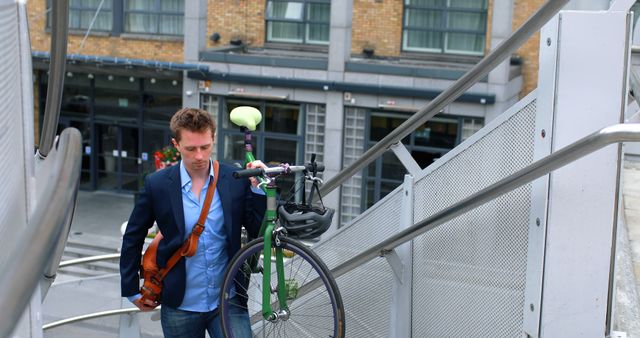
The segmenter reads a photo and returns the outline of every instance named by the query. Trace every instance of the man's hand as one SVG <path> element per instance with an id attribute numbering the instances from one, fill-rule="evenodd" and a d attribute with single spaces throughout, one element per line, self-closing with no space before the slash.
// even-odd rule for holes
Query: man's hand
<path id="1" fill-rule="evenodd" d="M 267 168 L 267 167 L 262 161 L 258 160 L 254 161 L 249 163 L 247 163 L 246 167 L 247 169 L 258 168 Z M 259 181 L 254 177 L 250 177 L 249 180 L 250 180 L 253 187 L 257 187 L 259 183 Z"/>
<path id="2" fill-rule="evenodd" d="M 132 302 L 134 305 L 138 307 L 141 311 L 146 312 L 154 310 L 158 305 L 150 300 L 142 298 L 138 298 Z"/>

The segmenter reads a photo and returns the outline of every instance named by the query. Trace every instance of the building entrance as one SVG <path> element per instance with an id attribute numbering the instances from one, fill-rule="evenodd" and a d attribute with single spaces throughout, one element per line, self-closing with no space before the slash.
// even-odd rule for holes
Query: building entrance
<path id="1" fill-rule="evenodd" d="M 141 162 L 138 145 L 139 131 L 138 127 L 132 126 L 95 123 L 96 149 L 94 156 L 97 160 L 97 188 L 101 190 L 130 191 L 137 191 L 139 186 L 138 177 L 140 173 L 140 162 Z"/>
<path id="2" fill-rule="evenodd" d="M 132 193 L 141 190 L 145 175 L 155 171 L 153 153 L 170 144 L 169 119 L 181 106 L 181 73 L 149 74 L 143 70 L 137 73 L 127 69 L 127 76 L 100 73 L 94 74 L 95 69 L 84 64 L 83 72 L 69 70 L 66 75 L 61 107 L 58 132 L 68 127 L 74 127 L 81 131 L 83 140 L 83 155 L 80 188 L 87 190 L 103 190 L 126 193 Z M 42 71 L 38 73 L 39 112 L 42 117 L 45 103 L 48 78 L 46 72 Z"/>

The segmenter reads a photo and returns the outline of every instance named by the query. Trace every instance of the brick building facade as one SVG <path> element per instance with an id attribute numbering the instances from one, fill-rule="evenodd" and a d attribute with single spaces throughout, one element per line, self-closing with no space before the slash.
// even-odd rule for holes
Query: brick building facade
<path id="1" fill-rule="evenodd" d="M 219 124 L 215 157 L 229 161 L 239 160 L 236 144 L 242 135 L 225 118 L 229 110 L 238 105 L 254 105 L 265 113 L 265 121 L 256 134 L 258 157 L 279 161 L 302 162 L 315 152 L 327 166 L 326 176 L 334 175 L 410 115 L 445 90 L 533 13 L 544 1 L 508 1 L 486 0 L 417 2 L 409 0 L 259 0 L 130 1 L 126 0 L 106 0 L 98 12 L 99 2 L 71 6 L 68 73 L 60 124 L 79 128 L 85 137 L 85 158 L 83 164 L 83 188 L 136 192 L 141 175 L 154 170 L 151 159 L 153 151 L 169 143 L 168 116 L 180 106 L 199 106 L 211 112 Z M 459 99 L 407 138 L 405 145 L 422 167 L 427 166 L 536 87 L 538 38 L 536 34 L 510 60 L 501 65 Z M 389 153 L 346 183 L 339 194 L 328 197 L 329 204 L 340 209 L 340 223 L 346 222 L 400 184 L 404 170 Z M 37 98 L 36 111 L 43 111 L 50 33 L 47 16 L 47 0 L 28 1 Z"/>

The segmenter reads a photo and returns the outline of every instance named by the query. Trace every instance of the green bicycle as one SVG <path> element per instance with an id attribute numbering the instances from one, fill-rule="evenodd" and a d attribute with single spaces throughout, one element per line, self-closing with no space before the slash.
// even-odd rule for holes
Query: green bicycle
<path id="1" fill-rule="evenodd" d="M 306 239 L 315 238 L 327 230 L 330 225 L 334 210 L 323 207 L 313 207 L 311 203 L 315 190 L 319 194 L 318 184 L 322 181 L 314 175 L 325 169 L 312 158 L 312 162 L 301 166 L 282 164 L 276 167 L 241 170 L 233 174 L 236 178 L 256 177 L 267 196 L 267 210 L 259 233 L 261 237 L 247 243 L 230 261 L 225 272 L 221 289 L 220 308 L 222 327 L 225 336 L 231 338 L 247 337 L 246 322 L 234 320 L 232 305 L 244 307 L 249 312 L 252 337 L 331 337 L 342 338 L 345 334 L 345 314 L 341 296 L 336 283 L 326 266 L 316 254 L 296 239 Z M 312 186 L 306 203 L 289 203 L 277 207 L 276 199 L 276 177 L 295 173 L 303 173 L 306 180 L 312 181 Z M 255 160 L 252 150 L 251 132 L 261 120 L 261 113 L 253 107 L 236 107 L 231 114 L 232 121 L 241 127 L 245 135 L 244 150 L 247 163 Z"/>

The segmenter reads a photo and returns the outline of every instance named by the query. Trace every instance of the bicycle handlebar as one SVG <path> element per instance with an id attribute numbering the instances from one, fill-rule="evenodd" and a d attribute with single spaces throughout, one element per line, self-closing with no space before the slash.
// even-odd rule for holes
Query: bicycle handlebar
<path id="1" fill-rule="evenodd" d="M 314 169 L 314 164 L 309 163 L 305 165 L 293 166 L 284 165 L 280 166 L 264 168 L 256 168 L 240 170 L 233 172 L 233 177 L 237 179 L 240 178 L 245 178 L 257 176 L 271 175 L 275 175 L 283 173 L 291 173 L 305 171 L 310 171 Z M 325 169 L 324 165 L 315 164 L 315 172 L 321 172 Z"/>

